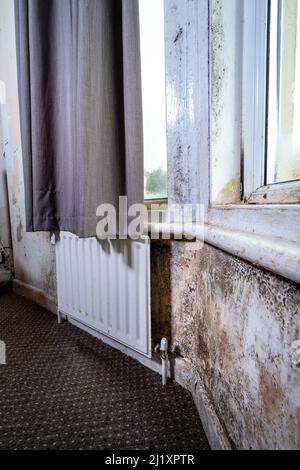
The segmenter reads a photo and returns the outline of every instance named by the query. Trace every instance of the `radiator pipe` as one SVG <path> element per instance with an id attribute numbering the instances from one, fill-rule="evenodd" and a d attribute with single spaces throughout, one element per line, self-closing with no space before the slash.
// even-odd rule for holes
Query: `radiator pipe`
<path id="1" fill-rule="evenodd" d="M 167 383 L 168 375 L 168 342 L 166 338 L 162 338 L 160 345 L 161 358 L 162 364 L 162 384 L 164 387 Z"/>

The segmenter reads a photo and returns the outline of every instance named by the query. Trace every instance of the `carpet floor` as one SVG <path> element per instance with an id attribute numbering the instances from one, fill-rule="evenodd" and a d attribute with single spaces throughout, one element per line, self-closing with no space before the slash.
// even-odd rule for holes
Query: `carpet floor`
<path id="1" fill-rule="evenodd" d="M 0 339 L 6 343 L 7 356 L 5 365 L 0 365 L 0 449 L 71 449 L 190 450 L 204 450 L 209 448 L 202 426 L 190 393 L 173 383 L 162 388 L 160 376 L 139 363 L 67 322 L 58 326 L 55 316 L 44 309 L 13 293 L 0 295 Z"/>

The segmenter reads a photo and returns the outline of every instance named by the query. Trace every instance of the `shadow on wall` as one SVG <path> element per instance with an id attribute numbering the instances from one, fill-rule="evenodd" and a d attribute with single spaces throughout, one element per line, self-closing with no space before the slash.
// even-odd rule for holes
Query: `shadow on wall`
<path id="1" fill-rule="evenodd" d="M 162 337 L 166 337 L 170 346 L 172 343 L 172 305 L 171 301 L 172 289 L 171 268 L 170 263 L 171 258 L 170 254 L 171 250 L 171 243 L 167 241 L 157 240 L 158 241 L 153 240 L 151 243 L 151 305 L 152 351 L 154 351 L 155 346 L 160 343 Z"/>
<path id="2" fill-rule="evenodd" d="M 10 223 L 9 202 L 8 191 L 6 155 L 6 144 L 3 133 L 3 118 L 2 113 L 3 111 L 1 103 L 0 105 L 0 239 L 6 249 L 11 249 L 12 245 L 11 236 Z"/>
<path id="3" fill-rule="evenodd" d="M 8 291 L 11 287 L 12 273 L 13 269 L 13 265 L 11 249 L 12 244 L 11 241 L 10 218 L 9 213 L 8 192 L 7 177 L 6 170 L 2 167 L 0 174 L 0 243 L 0 294 Z"/>
<path id="4" fill-rule="evenodd" d="M 7 249 L 12 249 L 11 232 L 10 226 L 11 227 L 9 207 L 8 191 L 7 174 L 6 169 L 0 166 L 0 239 L 3 245 Z M 2 158 L 5 157 L 5 153 L 3 153 Z"/>

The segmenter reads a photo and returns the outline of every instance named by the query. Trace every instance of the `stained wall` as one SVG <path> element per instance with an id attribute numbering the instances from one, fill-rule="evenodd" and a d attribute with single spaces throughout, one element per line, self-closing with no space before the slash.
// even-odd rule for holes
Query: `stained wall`
<path id="1" fill-rule="evenodd" d="M 260 269 L 208 245 L 199 251 L 191 251 L 188 242 L 160 242 L 152 243 L 152 302 L 153 344 L 164 335 L 168 336 L 173 354 L 188 359 L 197 371 L 225 432 L 233 447 L 241 449 L 300 449 L 300 370 L 292 365 L 290 351 L 292 342 L 300 338 L 300 287 L 287 280 Z"/>

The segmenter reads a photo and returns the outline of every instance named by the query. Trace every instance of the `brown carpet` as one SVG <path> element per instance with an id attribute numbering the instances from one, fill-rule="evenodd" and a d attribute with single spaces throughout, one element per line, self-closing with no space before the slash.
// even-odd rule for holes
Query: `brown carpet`
<path id="1" fill-rule="evenodd" d="M 0 340 L 5 341 L 7 349 L 7 365 L 0 365 L 0 449 L 146 449 L 157 450 L 176 449 L 185 450 L 208 449 L 208 445 L 195 407 L 190 394 L 173 382 L 163 389 L 160 376 L 144 367 L 139 363 L 68 323 L 58 325 L 55 316 L 25 299 L 11 293 L 0 296 Z"/>

